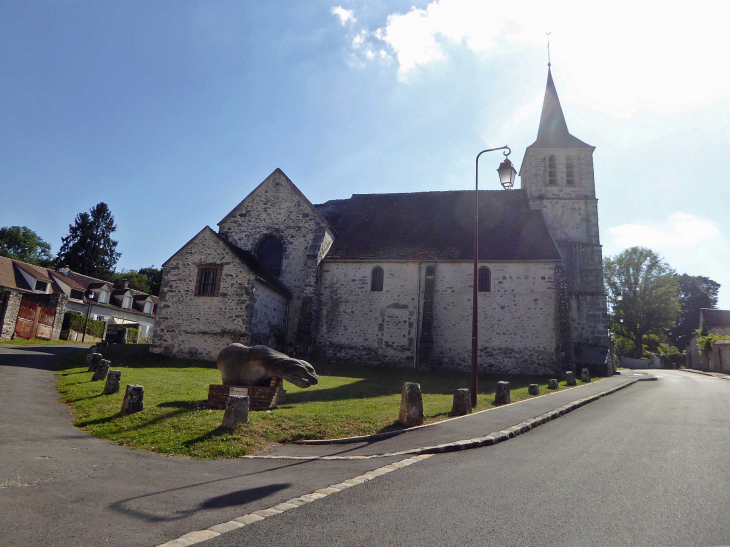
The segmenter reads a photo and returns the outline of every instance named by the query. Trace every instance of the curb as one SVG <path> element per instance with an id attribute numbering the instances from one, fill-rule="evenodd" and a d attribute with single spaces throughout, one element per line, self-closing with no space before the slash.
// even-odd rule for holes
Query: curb
<path id="1" fill-rule="evenodd" d="M 680 371 L 685 372 L 689 372 L 691 373 L 704 375 L 710 377 L 727 380 L 730 379 L 730 376 L 726 376 L 724 377 L 720 376 L 716 376 L 713 374 L 707 372 L 690 369 L 679 369 Z"/>
<path id="2" fill-rule="evenodd" d="M 451 421 L 474 416 L 486 412 L 495 410 L 553 394 L 549 392 L 539 396 L 514 402 L 509 405 L 505 405 L 489 408 L 465 415 L 452 417 L 444 420 L 418 426 L 392 431 L 367 435 L 329 439 L 308 439 L 292 441 L 290 444 L 306 446 L 315 446 L 345 444 L 351 444 L 363 442 L 372 442 L 382 440 L 426 428 L 447 423 Z M 584 385 L 570 387 L 569 389 L 577 389 L 589 384 L 582 384 Z M 566 388 L 561 391 L 566 391 Z"/>
<path id="3" fill-rule="evenodd" d="M 500 431 L 490 433 L 484 436 L 432 446 L 421 447 L 395 452 L 362 456 L 293 456 L 259 455 L 241 456 L 250 459 L 317 460 L 368 459 L 411 455 L 422 455 L 446 453 L 494 445 L 517 436 L 558 418 L 576 409 L 641 381 L 657 381 L 657 377 L 652 376 L 643 378 L 636 378 L 624 384 L 589 397 L 577 400 L 562 406 L 554 410 Z"/>

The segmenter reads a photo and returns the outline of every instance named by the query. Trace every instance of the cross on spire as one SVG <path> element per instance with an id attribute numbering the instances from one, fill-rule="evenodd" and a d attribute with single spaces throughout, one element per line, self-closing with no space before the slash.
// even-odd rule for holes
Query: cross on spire
<path id="1" fill-rule="evenodd" d="M 547 43 L 548 63 L 548 67 L 551 67 L 550 50 L 550 38 L 551 32 L 546 32 L 547 39 Z"/>

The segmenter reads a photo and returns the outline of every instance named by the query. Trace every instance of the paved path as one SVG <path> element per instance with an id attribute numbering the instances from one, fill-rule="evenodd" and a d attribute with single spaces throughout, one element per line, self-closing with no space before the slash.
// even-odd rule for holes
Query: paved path
<path id="1" fill-rule="evenodd" d="M 337 461 L 295 461 L 239 459 L 202 462 L 133 450 L 91 437 L 72 427 L 68 409 L 57 401 L 54 372 L 60 360 L 76 349 L 66 347 L 0 348 L 0 522 L 1 545 L 153 545 L 268 507 L 354 477 L 404 458 Z M 296 447 L 297 453 L 364 454 L 397 449 L 405 444 L 434 444 L 457 438 L 470 438 L 509 426 L 582 397 L 628 380 L 613 377 L 588 386 L 570 390 L 435 426 L 376 443 L 321 447 Z M 352 489 L 369 490 L 369 483 Z M 619 393 L 637 390 L 636 385 Z M 280 453 L 295 448 L 282 447 Z"/>
<path id="2" fill-rule="evenodd" d="M 212 547 L 271 545 L 383 546 L 387 545 L 576 546 L 594 545 L 607 546 L 730 545 L 730 382 L 674 371 L 655 370 L 658 382 L 641 382 L 507 442 L 491 447 L 435 456 L 359 486 L 212 539 L 202 545 Z"/>

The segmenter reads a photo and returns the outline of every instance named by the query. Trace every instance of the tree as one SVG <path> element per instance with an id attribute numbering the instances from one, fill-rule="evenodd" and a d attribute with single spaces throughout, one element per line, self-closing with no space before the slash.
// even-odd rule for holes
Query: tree
<path id="1" fill-rule="evenodd" d="M 57 257 L 58 264 L 62 266 L 67 265 L 73 270 L 86 275 L 103 279 L 108 279 L 112 274 L 121 254 L 116 251 L 117 242 L 110 237 L 117 229 L 112 215 L 106 203 L 102 202 L 92 208 L 88 213 L 82 212 L 76 216 L 74 224 L 69 225 L 69 235 L 62 238 L 62 244 Z"/>
<path id="2" fill-rule="evenodd" d="M 679 298 L 681 308 L 675 325 L 669 335 L 678 348 L 684 349 L 690 341 L 694 332 L 699 326 L 701 308 L 717 308 L 720 284 L 704 276 L 691 276 L 684 274 L 678 277 L 680 291 Z"/>
<path id="3" fill-rule="evenodd" d="M 644 336 L 648 334 L 664 334 L 675 325 L 679 309 L 679 285 L 676 273 L 652 250 L 641 247 L 634 247 L 624 251 L 617 256 L 607 258 L 604 262 L 604 280 L 608 293 L 608 297 L 614 312 L 612 316 L 612 329 L 620 335 L 631 339 L 635 346 L 635 356 L 640 359 L 643 355 L 643 346 Z M 617 300 L 618 295 L 622 295 L 622 301 Z"/>
<path id="4" fill-rule="evenodd" d="M 41 266 L 49 266 L 53 260 L 51 253 L 50 255 L 51 246 L 40 237 L 37 233 L 25 226 L 12 226 L 0 228 L 0 256 L 7 257 L 24 262 Z"/>
<path id="5" fill-rule="evenodd" d="M 159 295 L 159 289 L 161 281 L 161 270 L 152 266 L 147 268 L 143 268 L 139 270 L 123 270 L 118 273 L 114 273 L 109 280 L 116 284 L 120 284 L 123 280 L 127 280 L 130 288 L 153 295 Z"/>

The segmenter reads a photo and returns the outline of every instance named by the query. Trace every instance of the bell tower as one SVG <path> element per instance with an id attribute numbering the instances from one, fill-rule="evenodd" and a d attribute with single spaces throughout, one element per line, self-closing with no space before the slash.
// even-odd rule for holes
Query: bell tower
<path id="1" fill-rule="evenodd" d="M 605 362 L 608 344 L 607 306 L 602 273 L 602 252 L 599 235 L 598 213 L 594 175 L 593 153 L 596 147 L 587 144 L 569 133 L 550 69 L 549 67 L 546 89 L 537 138 L 526 150 L 520 172 L 521 186 L 526 192 L 532 209 L 542 210 L 548 228 L 563 258 L 563 269 L 570 307 L 570 329 L 577 367 L 587 366 L 595 372 L 606 373 Z"/>

